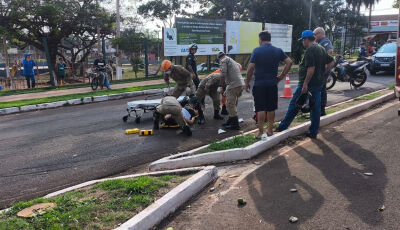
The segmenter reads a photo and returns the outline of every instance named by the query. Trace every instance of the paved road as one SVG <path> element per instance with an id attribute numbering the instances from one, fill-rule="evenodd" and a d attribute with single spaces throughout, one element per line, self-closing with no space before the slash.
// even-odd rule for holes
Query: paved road
<path id="1" fill-rule="evenodd" d="M 235 132 L 229 132 L 223 135 L 216 135 L 221 122 L 212 121 L 212 106 L 207 109 L 207 125 L 200 127 L 195 125 L 193 137 L 189 138 L 176 134 L 177 130 L 162 130 L 154 136 L 142 137 L 124 134 L 125 129 L 138 127 L 133 121 L 124 124 L 121 118 L 126 114 L 125 110 L 127 99 L 100 103 L 68 107 L 4 116 L 0 116 L 0 208 L 6 207 L 17 200 L 26 199 L 42 195 L 72 185 L 89 180 L 121 173 L 133 167 L 156 160 L 167 155 L 183 151 L 235 134 Z M 394 81 L 390 76 L 383 75 L 375 77 L 371 77 L 361 90 L 351 90 L 348 83 L 338 83 L 329 94 L 329 104 L 340 102 L 381 88 Z M 245 118 L 242 130 L 255 129 L 255 123 L 251 119 L 253 112 L 252 98 L 250 94 L 245 93 L 239 104 L 239 116 Z M 289 99 L 283 99 L 279 101 L 278 119 L 283 118 Z M 151 114 L 146 114 L 139 128 L 152 128 Z M 292 85 L 296 84 L 296 76 L 293 76 Z M 280 95 L 284 85 L 280 84 Z M 207 105 L 212 102 L 207 98 Z"/>
<path id="2" fill-rule="evenodd" d="M 221 167 L 219 173 L 221 177 L 213 184 L 216 189 L 212 192 L 206 190 L 189 203 L 190 208 L 181 208 L 173 217 L 161 224 L 158 229 L 165 229 L 168 225 L 178 230 L 250 229 L 254 230 L 327 229 L 347 230 L 384 229 L 392 230 L 399 229 L 400 209 L 399 193 L 400 189 L 399 177 L 400 171 L 399 165 L 400 159 L 399 151 L 400 119 L 396 113 L 400 106 L 399 101 L 392 101 L 377 109 L 340 121 L 322 129 L 317 140 L 306 138 L 291 149 L 287 146 L 281 149 L 268 151 L 253 160 L 261 163 L 260 167 L 251 162 L 229 166 L 228 169 Z M 236 200 L 240 197 L 247 201 L 246 207 L 238 207 Z M 290 215 L 299 218 L 297 223 L 289 223 Z M 228 178 L 234 173 L 243 176 L 238 178 Z M 294 193 L 289 192 L 293 187 L 299 191 Z M 384 211 L 377 210 L 384 206 Z M 364 175 L 373 172 L 372 176 Z M 268 160 L 274 155 L 274 160 Z"/>

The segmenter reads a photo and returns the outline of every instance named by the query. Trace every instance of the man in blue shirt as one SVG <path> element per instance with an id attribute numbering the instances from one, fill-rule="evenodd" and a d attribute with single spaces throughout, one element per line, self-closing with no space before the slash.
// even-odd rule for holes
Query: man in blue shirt
<path id="1" fill-rule="evenodd" d="M 262 31 L 259 35 L 259 42 L 260 46 L 253 51 L 251 57 L 246 78 L 246 91 L 250 91 L 250 82 L 254 72 L 255 78 L 252 92 L 254 98 L 255 110 L 257 113 L 258 125 L 259 131 L 256 137 L 259 138 L 264 134 L 264 127 L 265 115 L 267 115 L 268 123 L 268 129 L 267 133 L 269 136 L 273 135 L 273 125 L 278 102 L 278 88 L 277 86 L 278 82 L 282 80 L 290 70 L 292 64 L 291 60 L 282 50 L 271 45 L 271 34 L 267 31 Z M 278 67 L 280 62 L 284 62 L 285 66 L 283 71 L 278 77 Z"/>
<path id="2" fill-rule="evenodd" d="M 332 56 L 333 54 L 333 47 L 331 41 L 326 37 L 325 36 L 325 30 L 321 27 L 317 27 L 313 32 L 315 38 L 318 43 L 324 48 L 328 55 Z M 327 97 L 326 82 L 324 82 L 321 92 L 321 116 L 325 116 L 326 115 L 325 108 L 327 104 Z M 329 72 L 325 75 L 324 81 L 325 80 L 326 80 L 328 76 Z"/>
<path id="3" fill-rule="evenodd" d="M 32 60 L 31 59 L 31 54 L 27 53 L 25 53 L 24 56 L 25 57 L 23 61 L 22 60 L 23 69 L 23 73 L 26 79 L 28 88 L 31 88 L 31 81 L 32 83 L 32 88 L 35 88 L 35 81 L 34 66 L 36 66 L 36 63 Z"/>

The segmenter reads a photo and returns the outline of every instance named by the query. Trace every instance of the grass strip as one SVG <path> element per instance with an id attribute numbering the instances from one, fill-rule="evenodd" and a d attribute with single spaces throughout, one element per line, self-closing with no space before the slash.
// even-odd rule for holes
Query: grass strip
<path id="1" fill-rule="evenodd" d="M 139 86 L 125 88 L 100 91 L 95 91 L 86 93 L 74 94 L 65 95 L 52 97 L 39 98 L 35 99 L 30 99 L 20 100 L 14 101 L 0 102 L 0 109 L 14 107 L 18 107 L 27 105 L 31 105 L 45 103 L 75 99 L 81 99 L 85 97 L 90 97 L 107 95 L 138 91 L 146 90 L 151 89 L 160 89 L 165 87 L 165 84 L 155 84 L 157 85 Z M 172 83 L 171 87 L 176 84 Z"/>
<path id="2" fill-rule="evenodd" d="M 392 90 L 396 89 L 395 88 L 395 83 L 391 83 L 393 84 L 389 84 L 387 87 L 387 89 Z"/>
<path id="3" fill-rule="evenodd" d="M 353 99 L 357 101 L 364 100 L 371 100 L 379 97 L 385 94 L 382 92 L 376 92 L 374 93 L 373 93 L 366 95 L 355 98 Z"/>
<path id="4" fill-rule="evenodd" d="M 212 142 L 209 146 L 209 147 L 199 152 L 199 154 L 203 153 L 210 152 L 225 150 L 237 148 L 243 148 L 248 146 L 258 141 L 255 137 L 254 133 L 249 135 L 239 136 L 237 136 L 229 140 L 220 142 Z"/>
<path id="5" fill-rule="evenodd" d="M 123 223 L 148 206 L 171 189 L 188 178 L 189 175 L 184 176 L 172 175 L 165 175 L 158 177 L 150 177 L 146 176 L 130 179 L 119 179 L 107 181 L 60 195 L 56 197 L 46 199 L 40 198 L 25 202 L 19 202 L 12 206 L 10 210 L 0 215 L 0 229 L 7 229 L 11 230 L 22 229 L 111 229 L 118 227 L 118 224 Z M 53 201 L 58 206 L 42 215 L 37 215 L 32 218 L 22 218 L 15 215 L 20 211 L 35 204 Z"/>

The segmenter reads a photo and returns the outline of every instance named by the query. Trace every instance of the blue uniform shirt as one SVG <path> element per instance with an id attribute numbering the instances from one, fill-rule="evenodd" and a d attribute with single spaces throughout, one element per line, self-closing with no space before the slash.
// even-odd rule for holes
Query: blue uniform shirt
<path id="1" fill-rule="evenodd" d="M 322 38 L 319 42 L 320 45 L 325 48 L 326 51 L 333 49 L 333 47 L 330 41 L 327 37 L 323 37 L 325 38 Z"/>
<path id="2" fill-rule="evenodd" d="M 270 44 L 265 44 L 256 48 L 252 53 L 251 57 L 250 62 L 255 64 L 255 74 L 254 72 L 255 77 L 254 86 L 273 86 L 278 84 L 278 79 L 277 79 L 279 63 L 287 58 L 287 56 L 282 49 L 275 47 Z"/>
<path id="3" fill-rule="evenodd" d="M 34 71 L 33 67 L 36 66 L 36 63 L 32 60 L 27 61 L 25 58 L 22 62 L 23 68 L 24 68 L 23 71 L 24 76 L 34 76 Z"/>

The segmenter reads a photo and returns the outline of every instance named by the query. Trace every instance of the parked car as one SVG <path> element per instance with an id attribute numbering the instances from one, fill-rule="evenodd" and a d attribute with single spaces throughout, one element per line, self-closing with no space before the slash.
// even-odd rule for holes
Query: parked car
<path id="1" fill-rule="evenodd" d="M 372 61 L 373 60 L 370 67 L 370 73 L 374 75 L 376 74 L 376 72 L 384 70 L 389 71 L 393 71 L 395 70 L 395 66 L 396 52 L 397 44 L 395 43 L 386 43 L 388 44 L 384 44 L 372 57 Z"/>
<path id="2" fill-rule="evenodd" d="M 197 66 L 197 72 L 207 71 L 207 63 L 202 63 L 198 65 Z M 211 66 L 211 70 L 214 71 L 218 69 L 219 69 L 219 64 L 217 63 L 212 63 Z"/>

